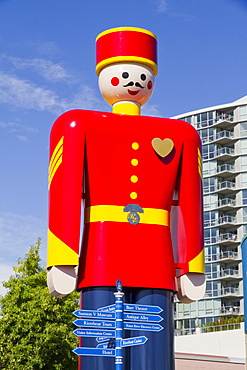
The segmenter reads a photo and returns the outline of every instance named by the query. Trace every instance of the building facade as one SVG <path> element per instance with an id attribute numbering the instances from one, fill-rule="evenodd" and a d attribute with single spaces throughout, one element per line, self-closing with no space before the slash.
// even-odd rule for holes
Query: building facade
<path id="1" fill-rule="evenodd" d="M 221 319 L 241 316 L 244 312 L 243 301 L 243 290 L 241 252 L 240 244 L 243 237 L 247 232 L 247 96 L 231 103 L 207 108 L 172 117 L 187 121 L 197 129 L 202 141 L 204 202 L 204 234 L 205 256 L 206 292 L 202 300 L 189 304 L 175 303 L 175 318 L 177 335 L 192 333 L 196 333 L 196 327 L 202 327 L 218 322 L 232 322 Z"/>

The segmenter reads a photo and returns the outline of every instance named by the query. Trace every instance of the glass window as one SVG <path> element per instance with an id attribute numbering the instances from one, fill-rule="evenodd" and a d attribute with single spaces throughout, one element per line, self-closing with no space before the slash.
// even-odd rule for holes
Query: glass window
<path id="1" fill-rule="evenodd" d="M 242 173 L 241 176 L 242 183 L 242 187 L 246 187 L 247 189 L 247 173 Z"/>
<path id="2" fill-rule="evenodd" d="M 247 222 L 247 207 L 244 207 L 242 208 L 243 212 L 243 222 Z"/>
<path id="3" fill-rule="evenodd" d="M 244 139 L 240 140 L 240 152 L 243 154 L 247 154 L 247 139 Z"/>
<path id="4" fill-rule="evenodd" d="M 241 123 L 240 124 L 240 136 L 247 136 L 247 122 L 243 122 Z"/>
<path id="5" fill-rule="evenodd" d="M 239 116 L 240 120 L 245 119 L 247 119 L 247 105 L 242 105 L 244 106 L 240 106 L 239 109 Z"/>
<path id="6" fill-rule="evenodd" d="M 245 205 L 247 204 L 247 190 L 243 190 L 242 193 L 242 204 Z"/>
<path id="7" fill-rule="evenodd" d="M 247 156 L 242 156 L 241 159 L 241 170 L 243 171 L 247 171 Z"/>

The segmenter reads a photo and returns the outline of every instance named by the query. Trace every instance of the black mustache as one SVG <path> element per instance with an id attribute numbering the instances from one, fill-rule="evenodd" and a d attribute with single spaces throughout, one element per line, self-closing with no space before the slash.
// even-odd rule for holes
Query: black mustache
<path id="1" fill-rule="evenodd" d="M 127 84 L 122 86 L 125 87 L 133 86 L 136 85 L 134 86 L 141 88 L 145 88 L 142 86 L 141 85 L 139 82 L 136 82 L 135 85 L 133 81 L 131 81 Z"/>

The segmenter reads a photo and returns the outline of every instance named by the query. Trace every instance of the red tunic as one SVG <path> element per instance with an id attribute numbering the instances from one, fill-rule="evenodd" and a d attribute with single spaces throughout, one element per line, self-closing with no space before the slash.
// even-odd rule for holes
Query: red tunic
<path id="1" fill-rule="evenodd" d="M 86 212 L 79 268 L 78 288 L 97 286 L 115 286 L 116 280 L 121 279 L 123 286 L 152 288 L 175 289 L 176 267 L 179 275 L 189 272 L 203 273 L 202 196 L 200 139 L 195 129 L 186 122 L 175 120 L 140 116 L 118 115 L 110 113 L 76 110 L 61 115 L 54 124 L 51 133 L 51 158 L 49 184 L 49 227 L 52 237 L 48 246 L 48 266 L 76 264 L 73 256 L 79 252 L 81 200 L 83 192 Z M 136 214 L 128 219 L 131 213 L 124 208 L 129 204 L 134 204 L 141 207 L 136 220 Z M 170 217 L 171 207 L 176 209 L 175 221 L 170 232 Z M 62 251 L 66 249 L 64 258 L 59 247 Z M 177 200 L 173 201 L 175 192 Z M 130 223 L 133 218 L 134 224 Z"/>

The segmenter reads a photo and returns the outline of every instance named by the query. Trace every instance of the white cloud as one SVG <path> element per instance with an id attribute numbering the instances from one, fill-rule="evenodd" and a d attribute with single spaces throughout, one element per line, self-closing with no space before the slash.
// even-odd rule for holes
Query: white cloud
<path id="1" fill-rule="evenodd" d="M 14 274 L 13 268 L 9 266 L 2 264 L 0 264 L 0 296 L 6 294 L 7 290 L 7 289 L 3 287 L 2 283 L 8 281 L 10 276 Z"/>
<path id="2" fill-rule="evenodd" d="M 6 213 L 0 212 L 0 295 L 6 293 L 6 289 L 2 285 L 2 281 L 7 281 L 10 275 L 14 274 L 13 267 L 16 266 L 19 258 L 23 259 L 25 255 L 29 250 L 30 246 L 34 246 L 39 236 L 42 238 L 40 252 L 41 262 L 45 267 L 46 259 L 46 254 L 47 234 L 46 221 L 30 215 L 21 215 L 10 213 Z"/>
<path id="3" fill-rule="evenodd" d="M 144 105 L 141 110 L 141 114 L 145 116 L 150 116 L 159 117 L 160 115 L 158 108 L 158 106 L 154 104 L 146 104 L 148 105 Z"/>
<path id="4" fill-rule="evenodd" d="M 66 110 L 75 108 L 90 109 L 98 109 L 100 103 L 96 97 L 94 91 L 89 86 L 83 85 L 70 101 L 66 98 L 61 98 L 55 93 L 53 91 L 36 85 L 30 81 L 21 79 L 16 76 L 3 73 L 0 72 L 0 103 L 5 103 L 15 107 L 26 109 L 32 109 L 40 111 L 48 111 L 56 114 L 60 114 Z"/>
<path id="5" fill-rule="evenodd" d="M 168 8 L 167 4 L 167 0 L 159 0 L 158 3 L 157 12 L 159 13 L 163 13 L 167 11 L 167 6 Z"/>
<path id="6" fill-rule="evenodd" d="M 64 81 L 69 80 L 71 81 L 72 77 L 60 64 L 51 62 L 50 60 L 47 60 L 39 58 L 27 59 L 12 57 L 5 57 L 12 62 L 16 69 L 32 69 L 39 73 L 41 76 L 48 80 L 52 82 Z"/>
<path id="7" fill-rule="evenodd" d="M 47 230 L 46 225 L 46 221 L 38 218 L 31 215 L 19 215 L 17 214 L 0 212 L 0 263 L 2 264 L 15 266 L 18 258 L 23 258 L 28 251 L 30 246 L 35 244 L 39 236 L 42 238 L 41 257 L 45 262 L 46 255 L 45 251 Z"/>

